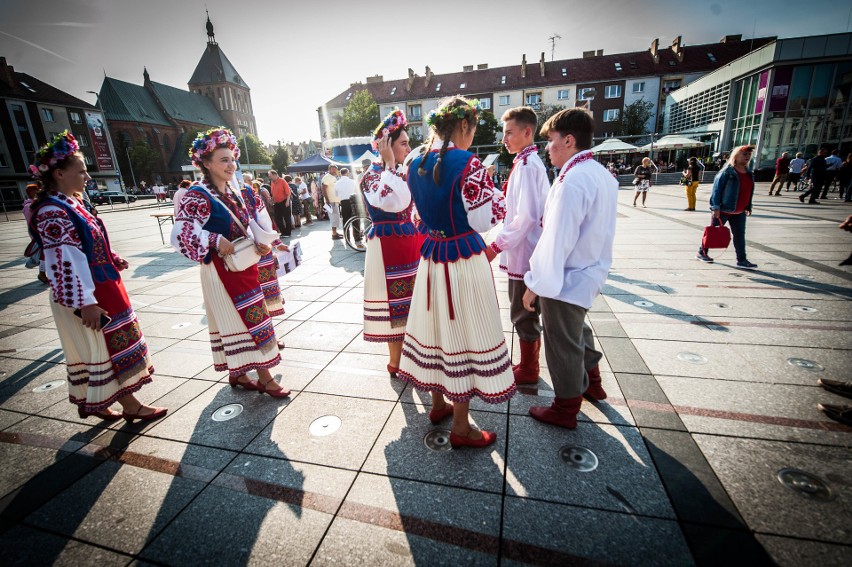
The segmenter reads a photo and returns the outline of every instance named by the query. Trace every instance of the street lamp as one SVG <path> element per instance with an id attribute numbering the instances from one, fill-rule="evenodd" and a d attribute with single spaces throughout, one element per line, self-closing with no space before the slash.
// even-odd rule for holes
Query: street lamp
<path id="1" fill-rule="evenodd" d="M 95 95 L 96 99 L 96 105 L 103 115 L 104 129 L 108 144 L 111 153 L 116 159 L 115 167 L 118 175 L 120 188 L 124 191 L 122 177 L 116 154 L 112 143 L 111 136 L 109 133 L 106 117 L 100 100 L 99 93 L 92 91 L 86 91 L 87 93 Z"/>

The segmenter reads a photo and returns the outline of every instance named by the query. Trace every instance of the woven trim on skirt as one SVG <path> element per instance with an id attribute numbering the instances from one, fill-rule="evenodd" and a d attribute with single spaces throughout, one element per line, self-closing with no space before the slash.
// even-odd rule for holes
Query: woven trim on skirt
<path id="1" fill-rule="evenodd" d="M 365 341 L 372 342 L 398 342 L 403 341 L 406 319 L 391 320 L 384 263 L 381 246 L 382 238 L 367 239 L 364 278 L 364 327 L 363 336 Z"/>
<path id="2" fill-rule="evenodd" d="M 267 341 L 262 347 L 258 347 L 227 293 L 219 277 L 215 267 L 211 264 L 201 264 L 201 283 L 215 369 L 219 371 L 228 370 L 230 376 L 238 376 L 252 370 L 275 367 L 281 360 L 276 340 Z"/>
<path id="3" fill-rule="evenodd" d="M 477 396 L 487 403 L 501 403 L 514 395 L 516 388 L 509 355 L 502 329 L 491 267 L 482 253 L 469 258 L 446 264 L 423 259 L 419 266 L 398 376 L 420 390 L 440 392 L 453 401 L 463 402 Z"/>

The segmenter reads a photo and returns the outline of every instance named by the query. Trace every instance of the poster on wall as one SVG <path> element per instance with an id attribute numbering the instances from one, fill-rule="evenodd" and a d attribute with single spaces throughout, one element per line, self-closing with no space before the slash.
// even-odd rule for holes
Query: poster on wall
<path id="1" fill-rule="evenodd" d="M 754 112 L 756 114 L 762 114 L 767 94 L 767 90 L 769 74 L 768 70 L 761 73 L 759 77 L 758 89 Z"/>
<path id="2" fill-rule="evenodd" d="M 775 70 L 773 83 L 769 99 L 769 112 L 785 112 L 787 105 L 793 69 L 792 67 L 780 67 Z"/>
<path id="3" fill-rule="evenodd" d="M 85 112 L 86 118 L 97 165 L 99 171 L 108 171 L 116 169 L 109 149 L 109 145 L 106 136 L 106 131 L 104 127 L 104 120 L 101 114 L 90 112 Z"/>

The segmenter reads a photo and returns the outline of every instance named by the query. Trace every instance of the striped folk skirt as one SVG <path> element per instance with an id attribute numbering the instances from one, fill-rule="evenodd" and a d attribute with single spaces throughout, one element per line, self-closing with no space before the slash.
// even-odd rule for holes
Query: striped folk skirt
<path id="1" fill-rule="evenodd" d="M 73 314 L 74 310 L 51 301 L 50 305 L 66 360 L 69 395 L 69 400 L 87 412 L 93 413 L 101 411 L 109 407 L 119 399 L 137 391 L 144 385 L 152 382 L 153 367 L 150 359 L 147 355 L 123 375 L 116 375 L 104 333 L 84 327 L 80 318 Z M 138 339 L 144 342 L 144 337 Z"/>
<path id="2" fill-rule="evenodd" d="M 476 396 L 488 403 L 502 403 L 514 395 L 516 388 L 509 355 L 502 329 L 492 272 L 484 253 L 450 263 L 439 263 L 422 258 L 417 273 L 411 310 L 406 328 L 402 358 L 398 375 L 419 390 L 439 392 L 454 402 L 466 402 Z"/>
<path id="3" fill-rule="evenodd" d="M 258 347 L 234 305 L 221 280 L 213 263 L 201 265 L 201 282 L 215 371 L 228 371 L 230 376 L 239 376 L 251 370 L 273 368 L 281 362 L 276 340 L 268 340 L 262 347 Z"/>
<path id="4" fill-rule="evenodd" d="M 374 237 L 366 239 L 366 252 L 364 278 L 364 324 L 363 339 L 369 342 L 403 342 L 411 297 L 411 283 L 416 272 L 419 259 L 418 244 L 420 240 L 413 237 Z M 393 246 L 398 245 L 402 250 L 390 251 L 388 257 L 402 257 L 405 266 L 389 275 L 384 259 L 389 250 L 383 250 L 383 246 Z M 399 297 L 390 297 L 389 288 L 389 279 L 399 285 Z"/>

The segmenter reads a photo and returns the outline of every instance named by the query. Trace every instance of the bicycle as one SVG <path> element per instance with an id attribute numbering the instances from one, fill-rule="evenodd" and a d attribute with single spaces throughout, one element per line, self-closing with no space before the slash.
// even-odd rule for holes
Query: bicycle
<path id="1" fill-rule="evenodd" d="M 371 219 L 367 216 L 354 216 L 345 223 L 343 230 L 344 241 L 347 247 L 359 252 L 366 252 L 366 235 L 372 226 Z"/>

